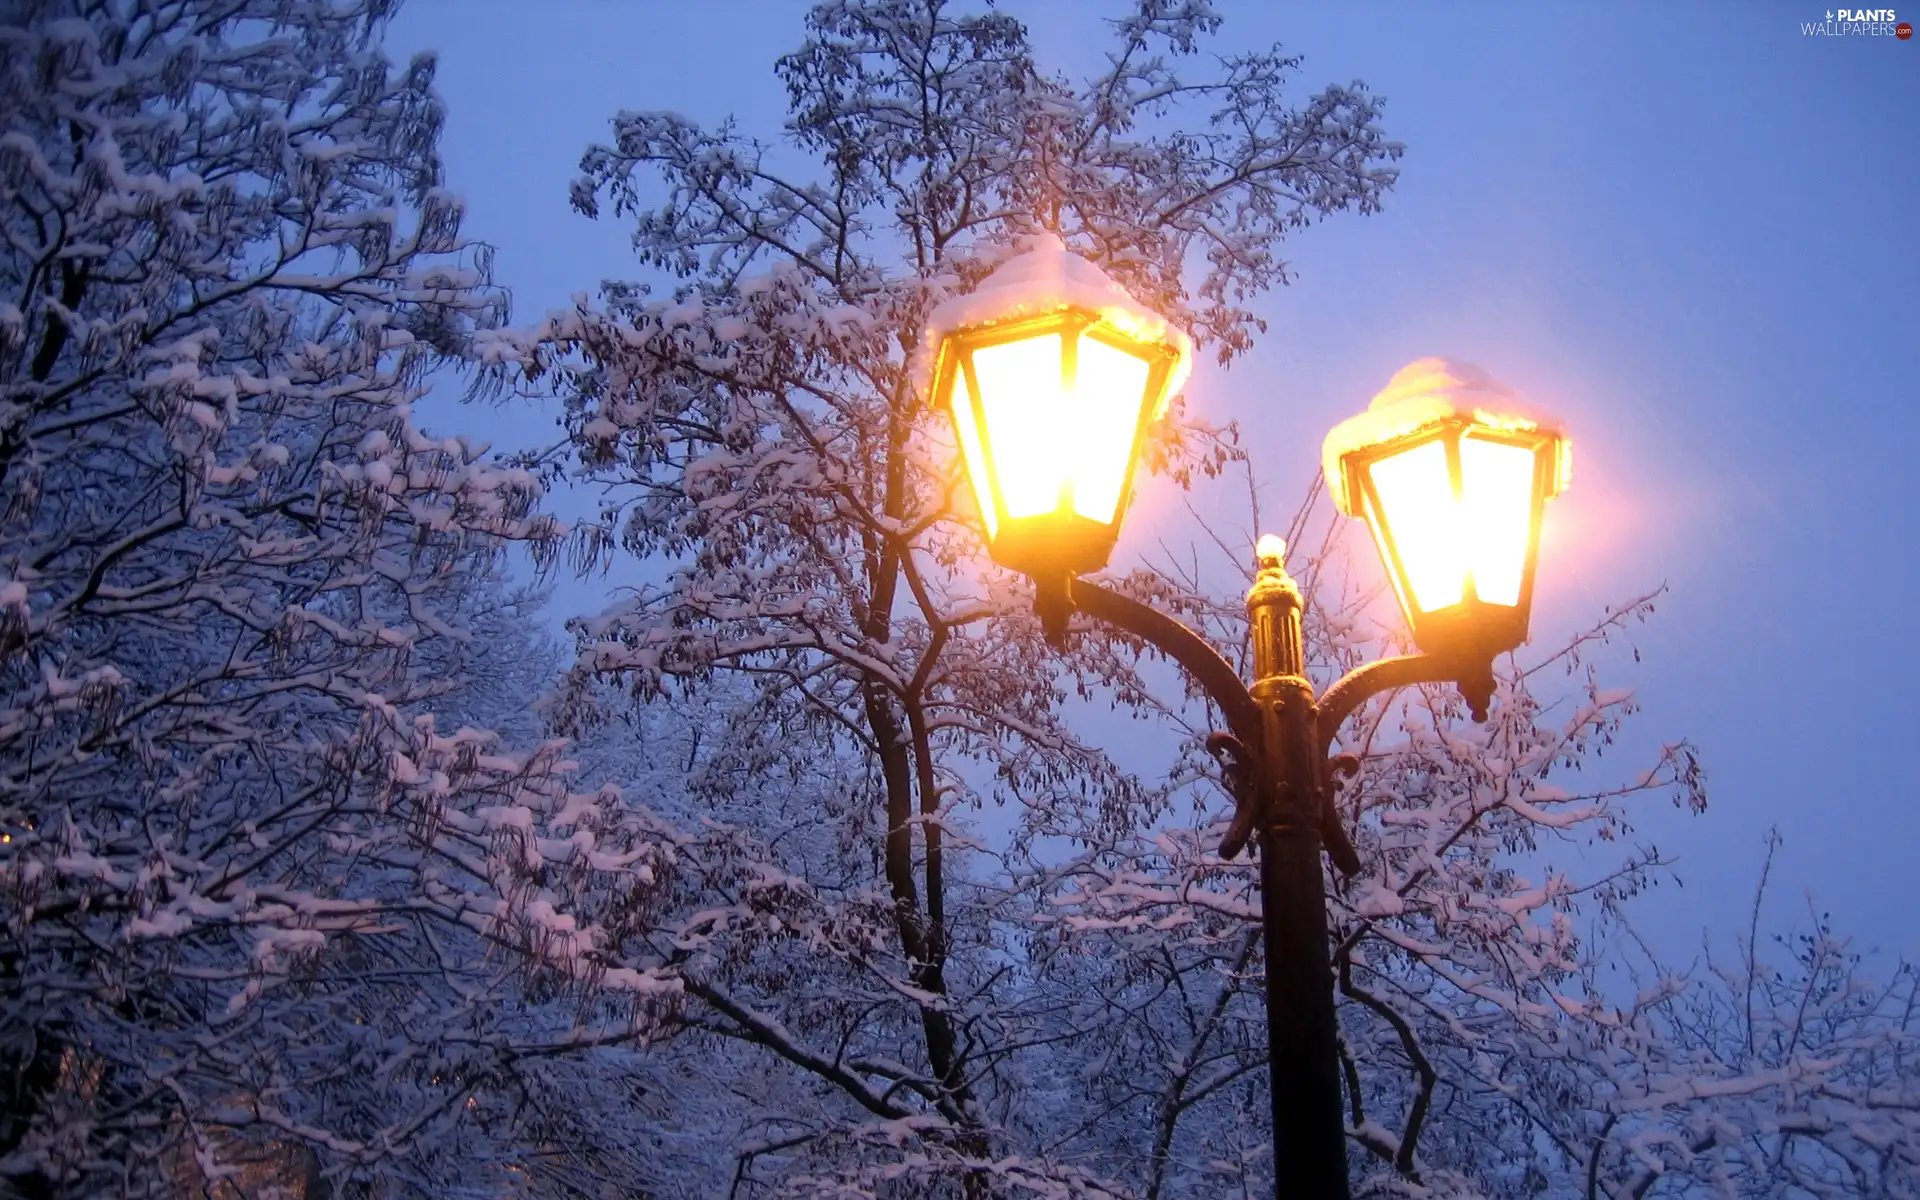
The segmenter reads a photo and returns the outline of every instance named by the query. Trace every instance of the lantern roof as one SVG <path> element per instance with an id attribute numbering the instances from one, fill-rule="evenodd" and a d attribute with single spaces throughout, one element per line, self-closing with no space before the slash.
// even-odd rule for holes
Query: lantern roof
<path id="1" fill-rule="evenodd" d="M 1072 309 L 1090 313 L 1115 332 L 1136 341 L 1165 343 L 1179 355 L 1159 401 L 1162 407 L 1183 385 L 1191 363 L 1192 343 L 1185 331 L 1141 304 L 1098 265 L 1071 250 L 1054 233 L 1044 232 L 1021 238 L 1019 252 L 1001 262 L 971 292 L 949 298 L 931 311 L 924 328 L 916 372 L 923 391 L 929 386 L 942 341 L 954 333 L 1042 317 Z"/>
<path id="2" fill-rule="evenodd" d="M 1521 404 L 1512 391 L 1476 366 L 1442 357 L 1427 357 L 1402 367 L 1370 402 L 1367 411 L 1332 428 L 1323 445 L 1323 469 L 1326 484 L 1338 509 L 1348 515 L 1359 515 L 1340 463 L 1347 455 L 1456 419 L 1468 419 L 1492 428 L 1517 432 L 1540 431 L 1558 438 L 1558 467 L 1550 497 L 1566 489 L 1570 481 L 1571 449 L 1555 418 Z"/>

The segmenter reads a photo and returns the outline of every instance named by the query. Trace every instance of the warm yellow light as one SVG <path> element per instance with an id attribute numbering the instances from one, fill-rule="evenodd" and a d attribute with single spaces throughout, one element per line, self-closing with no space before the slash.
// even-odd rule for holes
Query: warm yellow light
<path id="1" fill-rule="evenodd" d="M 1470 435 L 1460 441 L 1459 489 L 1456 493 L 1445 440 L 1433 440 L 1376 461 L 1370 469 L 1378 506 L 1368 513 L 1385 562 L 1397 553 L 1404 589 L 1411 590 L 1409 611 L 1432 612 L 1458 603 L 1471 591 L 1480 601 L 1508 607 L 1519 605 L 1532 530 L 1536 454 L 1532 448 Z"/>
<path id="2" fill-rule="evenodd" d="M 1015 520 L 1055 511 L 1059 507 L 1065 479 L 1063 445 L 1062 340 L 1058 333 L 980 348 L 973 353 L 974 374 L 980 390 L 979 403 L 989 437 L 990 457 L 987 465 L 997 472 L 1006 516 Z"/>
<path id="3" fill-rule="evenodd" d="M 1399 371 L 1364 413 L 1331 430 L 1322 451 L 1329 487 L 1341 512 L 1365 518 L 1412 627 L 1415 643 L 1430 652 L 1465 648 L 1493 652 L 1518 646 L 1525 638 L 1544 503 L 1567 485 L 1568 443 L 1551 422 L 1521 412 L 1512 394 L 1474 367 L 1428 358 Z"/>
<path id="4" fill-rule="evenodd" d="M 1405 583 L 1418 610 L 1430 611 L 1460 602 L 1464 591 L 1465 574 L 1456 501 L 1444 442 L 1431 441 L 1373 463 L 1372 479 L 1379 506 L 1373 524 L 1397 551 Z"/>
<path id="5" fill-rule="evenodd" d="M 1457 526 L 1465 553 L 1467 581 L 1482 602 L 1512 607 L 1520 602 L 1525 566 L 1533 531 L 1536 455 L 1534 448 L 1468 435 L 1460 443 L 1462 485 Z"/>
<path id="6" fill-rule="evenodd" d="M 1185 334 L 1139 306 L 1095 266 L 1047 235 L 996 268 L 975 291 L 949 299 L 928 316 L 915 375 L 924 370 L 933 403 L 951 411 L 956 439 L 994 559 L 1028 574 L 1085 573 L 1105 566 L 1113 547 L 1146 430 L 1183 379 L 1190 343 Z"/>
<path id="7" fill-rule="evenodd" d="M 1521 602 L 1526 564 L 1533 534 L 1536 452 L 1532 447 L 1469 435 L 1460 440 L 1457 490 L 1445 440 L 1432 440 L 1375 461 L 1370 468 L 1374 496 L 1367 514 L 1383 558 L 1391 567 L 1397 554 L 1396 584 L 1410 613 L 1433 612 L 1459 603 L 1469 594 L 1486 603 L 1513 608 Z"/>
<path id="8" fill-rule="evenodd" d="M 979 348 L 972 356 L 982 411 L 992 447 L 985 451 L 969 409 L 973 397 L 963 378 L 956 382 L 955 400 L 960 442 L 984 514 L 992 507 L 978 491 L 988 466 L 997 471 L 1007 518 L 1018 519 L 1067 509 L 1103 525 L 1114 521 L 1131 460 L 1150 369 L 1147 360 L 1091 338 L 1080 338 L 1072 367 L 1062 364 L 1062 337 L 1053 334 Z"/>
<path id="9" fill-rule="evenodd" d="M 990 539 L 996 535 L 998 524 L 996 508 L 992 497 L 986 460 L 975 418 L 971 394 L 963 373 L 956 373 L 953 384 L 954 394 L 951 409 L 968 477 L 976 500 L 976 504 Z"/>
<path id="10" fill-rule="evenodd" d="M 1057 444 L 1069 469 L 1074 512 L 1104 525 L 1115 520 L 1128 474 L 1150 370 L 1148 361 L 1087 336 L 1079 340 L 1073 397 L 1065 408 L 1072 427 L 1060 430 Z"/>

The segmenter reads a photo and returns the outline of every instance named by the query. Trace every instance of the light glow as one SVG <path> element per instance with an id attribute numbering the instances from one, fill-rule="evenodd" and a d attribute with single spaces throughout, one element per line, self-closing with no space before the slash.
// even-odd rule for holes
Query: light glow
<path id="1" fill-rule="evenodd" d="M 1456 494 L 1444 439 L 1430 440 L 1376 461 L 1369 470 L 1379 506 L 1368 513 L 1383 561 L 1391 565 L 1395 550 L 1406 578 L 1394 580 L 1409 613 L 1432 612 L 1460 603 L 1470 592 L 1486 603 L 1514 608 L 1521 602 L 1525 570 L 1533 532 L 1536 449 L 1469 432 L 1459 443 L 1460 486 Z"/>
<path id="2" fill-rule="evenodd" d="M 1114 522 L 1121 501 L 1148 379 L 1149 364 L 1143 359 L 1089 337 L 1082 337 L 1078 343 L 1075 391 L 1068 427 L 1059 431 L 1061 460 L 1068 465 L 1075 512 L 1103 525 Z"/>
<path id="3" fill-rule="evenodd" d="M 1380 507 L 1371 522 L 1378 538 L 1385 529 L 1381 547 L 1383 559 L 1390 564 L 1386 538 L 1397 551 L 1414 608 L 1429 612 L 1459 603 L 1463 599 L 1466 571 L 1460 536 L 1459 515 L 1443 440 L 1431 440 L 1377 461 L 1371 466 L 1371 479 Z"/>
<path id="4" fill-rule="evenodd" d="M 927 320 L 912 370 L 917 388 L 932 390 L 927 399 L 949 411 L 961 464 L 968 476 L 989 553 L 997 564 L 1032 576 L 1081 575 L 1102 569 L 1111 558 L 1129 494 L 1143 426 L 1157 417 L 1184 376 L 1191 343 L 1184 333 L 1136 304 L 1095 265 L 1065 250 L 1057 238 L 1039 238 L 996 270 L 973 291 L 944 301 Z"/>
<path id="5" fill-rule="evenodd" d="M 990 489 L 989 477 L 969 390 L 964 372 L 955 372 L 952 408 L 961 449 L 974 496 L 989 539 L 997 534 L 998 520 Z"/>
<path id="6" fill-rule="evenodd" d="M 1017 519 L 1055 512 L 1060 505 L 1062 485 L 1067 482 L 1062 469 L 1068 444 L 1063 438 L 1062 337 L 1057 333 L 978 348 L 972 356 L 992 461 L 1008 519 Z"/>
<path id="7" fill-rule="evenodd" d="M 1322 443 L 1322 462 L 1329 490 L 1340 512 L 1365 519 L 1409 623 L 1415 645 L 1427 653 L 1497 653 L 1525 643 L 1545 503 L 1568 487 L 1571 446 L 1555 420 L 1526 410 L 1508 389 L 1477 368 L 1447 359 L 1427 357 L 1400 369 L 1362 413 L 1337 425 Z"/>
<path id="8" fill-rule="evenodd" d="M 1062 336 L 1048 334 L 976 349 L 972 357 L 987 434 L 983 444 L 972 417 L 972 395 L 962 372 L 956 374 L 954 401 L 958 435 L 983 513 L 990 511 L 990 497 L 985 492 L 989 451 L 1009 520 L 1058 512 L 1063 506 L 1097 523 L 1111 524 L 1118 515 L 1151 366 L 1139 356 L 1083 335 L 1078 341 L 1071 390 L 1062 384 Z M 998 531 L 989 517 L 989 537 Z"/>
<path id="9" fill-rule="evenodd" d="M 1513 607 L 1520 603 L 1523 575 L 1532 532 L 1536 453 L 1529 447 L 1469 435 L 1460 442 L 1462 489 L 1458 518 L 1473 588 L 1483 602 Z"/>

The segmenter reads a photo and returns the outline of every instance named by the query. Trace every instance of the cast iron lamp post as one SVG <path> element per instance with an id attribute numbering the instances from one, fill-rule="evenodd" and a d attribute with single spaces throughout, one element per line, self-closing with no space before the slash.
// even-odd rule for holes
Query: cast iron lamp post
<path id="1" fill-rule="evenodd" d="M 1361 867 L 1333 803 L 1333 776 L 1358 769 L 1351 757 L 1329 760 L 1331 741 L 1345 719 L 1373 694 L 1420 683 L 1455 682 L 1480 721 L 1492 697 L 1492 659 L 1525 641 L 1544 502 L 1567 485 L 1570 446 L 1555 428 L 1517 413 L 1509 394 L 1477 371 L 1433 358 L 1402 369 L 1364 413 L 1335 427 L 1323 446 L 1325 479 L 1341 512 L 1367 520 L 1421 653 L 1359 666 L 1317 697 L 1305 669 L 1301 592 L 1284 568 L 1285 544 L 1269 534 L 1256 547 L 1258 572 L 1247 597 L 1254 680 L 1250 685 L 1196 632 L 1146 605 L 1079 577 L 1108 564 L 1145 433 L 1182 380 L 1190 347 L 1183 334 L 1141 307 L 1097 267 L 1044 235 L 988 276 L 976 291 L 938 308 L 928 321 L 934 401 L 949 410 L 993 559 L 1034 579 L 1037 609 L 1051 640 L 1060 645 L 1074 610 L 1149 642 L 1189 671 L 1220 710 L 1229 729 L 1208 739 L 1237 805 L 1219 852 L 1231 859 L 1254 837 L 1259 844 L 1276 1192 L 1280 1197 L 1348 1198 L 1345 1134 L 1321 850 L 1347 875 Z"/>

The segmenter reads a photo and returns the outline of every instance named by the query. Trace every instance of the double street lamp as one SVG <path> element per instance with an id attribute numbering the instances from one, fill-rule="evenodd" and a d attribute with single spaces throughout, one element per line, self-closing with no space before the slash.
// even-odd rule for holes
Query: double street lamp
<path id="1" fill-rule="evenodd" d="M 1317 696 L 1306 674 L 1300 590 L 1284 569 L 1285 545 L 1269 534 L 1256 545 L 1257 575 L 1247 597 L 1254 679 L 1250 685 L 1200 636 L 1164 613 L 1080 577 L 1108 564 L 1147 433 L 1183 380 L 1192 351 L 1187 338 L 1051 235 L 1041 235 L 986 277 L 975 291 L 936 308 L 928 322 L 934 402 L 950 413 L 992 559 L 1034 579 L 1037 611 L 1056 645 L 1075 610 L 1123 630 L 1178 661 L 1213 700 L 1229 729 L 1208 739 L 1237 805 L 1220 850 L 1229 859 L 1255 839 L 1259 846 L 1276 1190 L 1281 1197 L 1348 1197 L 1345 1137 L 1321 851 L 1346 875 L 1361 866 L 1333 803 L 1331 743 L 1342 722 L 1373 694 L 1421 683 L 1454 682 L 1480 720 L 1492 698 L 1492 659 L 1525 641 L 1544 504 L 1568 484 L 1570 444 L 1552 425 L 1520 412 L 1509 393 L 1476 370 L 1438 359 L 1419 360 L 1397 373 L 1364 413 L 1336 426 L 1323 444 L 1324 477 L 1339 511 L 1367 522 L 1420 652 L 1360 666 Z"/>

